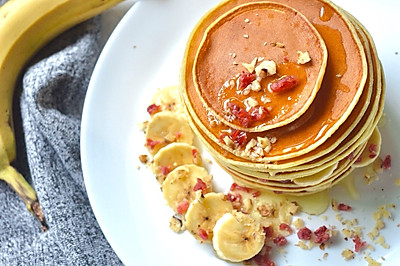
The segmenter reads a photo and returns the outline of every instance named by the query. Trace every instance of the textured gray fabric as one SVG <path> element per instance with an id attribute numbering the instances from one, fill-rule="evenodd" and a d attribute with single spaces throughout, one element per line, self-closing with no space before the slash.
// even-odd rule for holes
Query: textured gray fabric
<path id="1" fill-rule="evenodd" d="M 0 181 L 0 265 L 117 265 L 121 263 L 101 232 L 90 206 L 85 188 L 81 169 L 79 144 L 80 136 L 80 122 L 83 103 L 90 76 L 99 53 L 99 18 L 97 17 L 68 31 L 41 50 L 27 69 L 22 79 L 21 89 L 15 96 L 15 116 L 18 147 L 18 157 L 15 166 L 31 183 L 37 192 L 40 203 L 50 229 L 45 233 L 41 231 L 39 222 L 29 213 L 21 200 L 4 182 Z M 0 5 L 7 1 L 0 0 Z"/>

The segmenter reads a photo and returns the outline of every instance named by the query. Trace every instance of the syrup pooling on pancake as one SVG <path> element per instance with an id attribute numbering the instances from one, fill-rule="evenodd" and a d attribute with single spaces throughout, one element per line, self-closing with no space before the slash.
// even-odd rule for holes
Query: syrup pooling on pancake
<path id="1" fill-rule="evenodd" d="M 293 158 L 311 151 L 328 139 L 347 118 L 358 101 L 363 91 L 367 71 L 364 50 L 354 31 L 354 27 L 347 24 L 347 20 L 336 10 L 332 9 L 334 13 L 330 20 L 321 24 L 322 31 L 321 35 L 330 42 L 327 46 L 332 48 L 329 57 L 337 58 L 328 61 L 328 70 L 325 74 L 323 84 L 316 98 L 313 103 L 304 115 L 287 126 L 266 132 L 262 137 L 276 137 L 278 140 L 269 151 L 257 156 L 248 156 L 248 154 L 241 153 L 240 149 L 244 150 L 244 147 L 231 146 L 231 142 L 223 135 L 237 136 L 234 131 L 220 124 L 211 123 L 219 119 L 210 118 L 208 108 L 205 108 L 195 93 L 191 81 L 191 73 L 187 71 L 185 77 L 185 98 L 188 110 L 194 121 L 211 139 L 229 152 L 235 151 L 235 155 L 250 160 L 259 161 L 262 157 L 264 162 Z M 300 10 L 304 9 L 309 13 L 314 14 L 314 17 L 308 18 L 312 21 L 317 20 L 322 23 L 319 19 L 321 1 L 315 1 L 314 5 L 295 6 Z M 244 145 L 240 138 L 232 140 Z M 186 64 L 188 69 L 192 62 L 187 59 Z M 192 56 L 190 49 L 187 55 L 188 59 Z M 192 44 L 200 41 L 194 38 Z M 221 137 L 227 141 L 220 141 Z M 341 38 L 337 38 L 338 32 Z M 246 139 L 251 140 L 251 136 Z"/>
<path id="2" fill-rule="evenodd" d="M 284 125 L 294 120 L 307 110 L 317 93 L 324 74 L 327 60 L 327 53 L 325 45 L 318 32 L 305 17 L 295 10 L 280 4 L 264 2 L 243 5 L 233 9 L 220 17 L 217 21 L 211 24 L 205 33 L 196 56 L 193 70 L 194 82 L 200 98 L 212 114 L 224 123 L 234 128 L 246 131 L 260 131 Z"/>

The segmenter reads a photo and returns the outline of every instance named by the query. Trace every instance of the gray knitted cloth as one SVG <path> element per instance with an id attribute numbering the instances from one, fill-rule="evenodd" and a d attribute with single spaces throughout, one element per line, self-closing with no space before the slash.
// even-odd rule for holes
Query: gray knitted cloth
<path id="1" fill-rule="evenodd" d="M 48 232 L 42 232 L 40 224 L 27 210 L 23 202 L 4 182 L 0 180 L 0 265 L 117 265 L 121 263 L 101 232 L 90 206 L 85 188 L 81 169 L 79 144 L 80 138 L 80 122 L 83 103 L 88 83 L 100 49 L 98 42 L 100 33 L 99 18 L 97 17 L 68 31 L 46 46 L 34 59 L 25 71 L 15 96 L 14 113 L 18 147 L 18 159 L 13 165 L 23 174 L 36 190 L 49 227 Z M 0 5 L 4 4 L 7 0 L 0 0 Z"/>

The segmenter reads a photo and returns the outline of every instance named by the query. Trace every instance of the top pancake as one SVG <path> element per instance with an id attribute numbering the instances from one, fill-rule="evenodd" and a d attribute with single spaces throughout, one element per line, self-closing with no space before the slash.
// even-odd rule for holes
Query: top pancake
<path id="1" fill-rule="evenodd" d="M 297 119 L 288 125 L 260 133 L 265 135 L 276 136 L 278 140 L 269 153 L 265 157 L 265 161 L 278 161 L 293 158 L 308 153 L 324 143 L 346 120 L 358 102 L 363 90 L 367 76 L 367 65 L 364 50 L 354 28 L 345 16 L 341 14 L 333 4 L 320 0 L 303 1 L 299 0 L 275 0 L 274 2 L 288 4 L 301 12 L 312 22 L 323 38 L 328 49 L 329 54 L 327 67 L 324 78 L 317 96 L 306 112 L 302 115 L 301 119 Z M 181 76 L 183 97 L 189 114 L 193 120 L 214 142 L 218 144 L 218 138 L 222 131 L 232 130 L 227 127 L 213 125 L 208 108 L 204 106 L 195 88 L 193 73 L 194 62 L 205 33 L 209 27 L 224 14 L 238 5 L 253 2 L 248 0 L 239 0 L 235 1 L 224 1 L 204 16 L 194 30 L 189 40 L 183 64 Z M 227 146 L 221 145 L 225 150 L 232 151 Z"/>
<path id="2" fill-rule="evenodd" d="M 327 62 L 327 49 L 321 36 L 307 18 L 294 9 L 282 4 L 267 2 L 256 2 L 241 5 L 228 11 L 211 24 L 205 32 L 196 55 L 193 70 L 193 80 L 198 96 L 213 115 L 225 124 L 233 128 L 250 132 L 260 132 L 285 125 L 293 121 L 306 111 L 316 96 L 324 75 Z M 258 120 L 250 122 L 241 120 L 230 112 L 227 102 L 232 103 L 250 113 L 252 108 L 258 111 L 261 105 L 269 113 Z M 253 82 L 258 87 L 241 86 L 239 79 L 241 73 L 249 74 L 253 73 L 254 78 L 261 72 L 256 68 L 266 61 L 276 66 L 276 74 L 269 71 Z M 293 76 L 297 78 L 297 85 L 289 90 L 278 92 L 274 92 L 268 89 L 269 85 L 286 76 Z M 308 54 L 310 61 L 298 62 L 300 54 Z M 248 104 L 250 98 L 252 105 Z"/>

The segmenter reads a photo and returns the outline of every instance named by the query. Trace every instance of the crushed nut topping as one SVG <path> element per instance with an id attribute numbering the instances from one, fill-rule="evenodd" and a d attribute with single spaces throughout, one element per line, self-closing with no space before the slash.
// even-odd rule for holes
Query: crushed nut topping
<path id="1" fill-rule="evenodd" d="M 262 78 L 264 78 L 267 76 L 271 76 L 276 74 L 276 64 L 274 61 L 270 60 L 264 60 L 256 67 L 255 68 L 256 75 Z"/>
<path id="2" fill-rule="evenodd" d="M 249 73 L 253 73 L 255 69 L 256 64 L 257 64 L 258 59 L 257 57 L 253 59 L 252 62 L 248 63 L 242 63 L 242 65 L 246 68 Z"/>
<path id="3" fill-rule="evenodd" d="M 311 60 L 310 56 L 308 52 L 297 51 L 298 57 L 297 64 L 305 64 L 311 61 Z"/>

